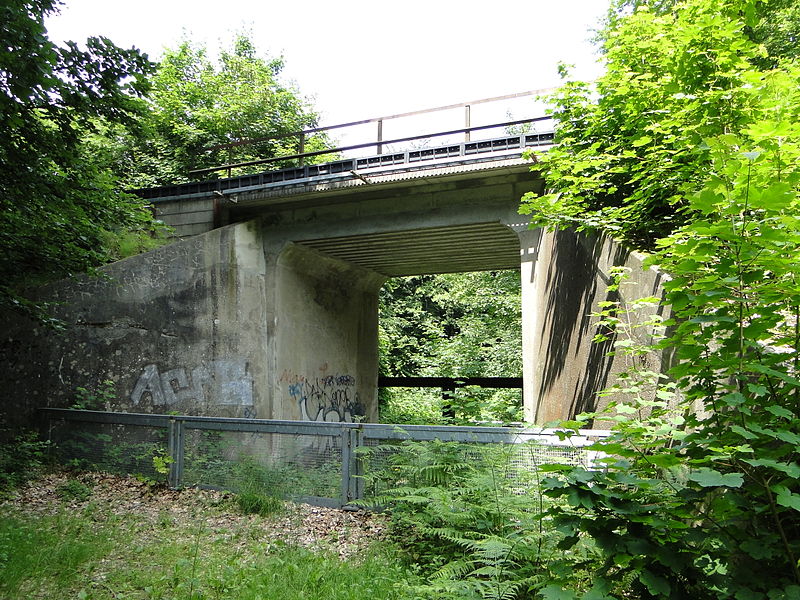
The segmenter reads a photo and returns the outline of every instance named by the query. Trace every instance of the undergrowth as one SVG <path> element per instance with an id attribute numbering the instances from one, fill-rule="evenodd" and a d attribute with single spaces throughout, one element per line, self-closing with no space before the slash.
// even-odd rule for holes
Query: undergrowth
<path id="1" fill-rule="evenodd" d="M 0 498 L 4 493 L 39 475 L 49 460 L 48 452 L 50 447 L 48 442 L 40 440 L 37 434 L 32 431 L 13 432 L 2 427 L 0 422 Z"/>
<path id="2" fill-rule="evenodd" d="M 543 522 L 543 512 L 552 503 L 540 493 L 536 469 L 518 467 L 520 460 L 534 466 L 541 458 L 535 445 L 519 444 L 486 446 L 436 441 L 406 443 L 369 448 L 362 458 L 371 463 L 365 483 L 370 499 L 360 504 L 389 510 L 392 517 L 392 539 L 402 548 L 406 564 L 412 565 L 425 580 L 415 588 L 419 598 L 532 599 L 566 567 L 579 579 L 580 571 L 564 561 L 592 561 L 593 547 L 580 544 L 564 551 L 563 536 Z"/>

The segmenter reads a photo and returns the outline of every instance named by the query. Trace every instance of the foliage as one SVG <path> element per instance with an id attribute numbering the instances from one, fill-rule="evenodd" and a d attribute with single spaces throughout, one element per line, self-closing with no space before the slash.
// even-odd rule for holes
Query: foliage
<path id="1" fill-rule="evenodd" d="M 109 410 L 117 396 L 114 382 L 110 380 L 104 380 L 92 390 L 80 386 L 75 388 L 75 397 L 70 408 L 78 410 Z"/>
<path id="2" fill-rule="evenodd" d="M 168 470 L 169 459 L 166 448 L 166 431 L 155 430 L 151 436 L 139 436 L 135 430 L 121 426 L 97 425 L 96 427 L 70 431 L 68 435 L 57 441 L 55 452 L 59 463 L 71 469 L 90 471 L 98 471 L 117 474 L 133 474 L 141 480 L 154 485 L 160 482 Z"/>
<path id="3" fill-rule="evenodd" d="M 361 458 L 369 464 L 364 484 L 369 499 L 362 504 L 387 508 L 391 511 L 393 539 L 405 550 L 405 557 L 427 580 L 416 590 L 423 598 L 532 598 L 564 568 L 562 556 L 590 559 L 591 547 L 576 548 L 565 554 L 559 549 L 560 533 L 546 529 L 541 515 L 549 501 L 538 493 L 538 471 L 519 467 L 519 461 L 536 464 L 542 460 L 534 444 L 512 444 L 486 447 L 460 443 L 432 441 L 366 448 Z M 579 577 L 570 562 L 569 571 Z"/>
<path id="4" fill-rule="evenodd" d="M 47 441 L 40 440 L 38 435 L 32 431 L 13 431 L 5 429 L 0 429 L 0 494 L 17 487 L 28 480 L 37 476 L 48 462 L 50 445 Z"/>
<path id="5" fill-rule="evenodd" d="M 67 482 L 59 486 L 56 491 L 61 498 L 68 502 L 85 502 L 92 496 L 92 487 L 77 479 L 69 479 Z"/>
<path id="6" fill-rule="evenodd" d="M 282 448 L 281 454 L 275 458 L 258 453 L 258 443 L 243 443 L 242 436 L 213 431 L 201 431 L 200 435 L 186 442 L 183 480 L 185 485 L 208 485 L 242 494 L 249 493 L 282 501 L 305 496 L 338 497 L 341 489 L 341 471 L 335 463 L 309 464 L 303 460 L 303 453 L 309 449 L 301 441 L 295 448 L 288 444 Z"/>
<path id="7" fill-rule="evenodd" d="M 248 34 L 241 33 L 235 36 L 230 47 L 221 50 L 216 64 L 210 59 L 207 47 L 184 41 L 176 48 L 166 50 L 153 77 L 150 109 L 133 136 L 112 130 L 105 138 L 105 151 L 111 160 L 125 169 L 126 181 L 130 187 L 146 187 L 186 181 L 190 170 L 297 153 L 300 149 L 298 136 L 267 140 L 262 139 L 302 130 L 316 125 L 317 115 L 297 90 L 281 82 L 280 74 L 284 64 L 282 58 L 260 57 Z M 324 149 L 328 139 L 318 133 L 305 140 L 305 151 Z M 262 165 L 238 170 L 237 173 L 260 171 L 266 168 Z M 242 140 L 262 140 L 252 144 L 234 145 Z"/>
<path id="8" fill-rule="evenodd" d="M 629 582 L 626 598 L 774 600 L 800 597 L 800 403 L 800 262 L 800 200 L 800 67 L 789 62 L 770 72 L 752 67 L 762 52 L 747 38 L 746 26 L 756 26 L 753 2 L 684 0 L 668 19 L 642 8 L 619 20 L 609 35 L 609 76 L 600 84 L 597 102 L 613 119 L 625 114 L 627 145 L 613 157 L 592 140 L 596 106 L 589 109 L 585 140 L 576 128 L 563 143 L 550 176 L 564 176 L 564 195 L 544 201 L 547 222 L 605 225 L 657 248 L 649 263 L 669 274 L 664 286 L 672 313 L 661 349 L 675 351 L 676 363 L 655 396 L 639 393 L 654 382 L 654 374 L 643 372 L 641 381 L 629 380 L 630 402 L 613 405 L 609 414 L 583 416 L 617 422 L 614 436 L 596 447 L 608 454 L 603 472 L 556 465 L 544 483 L 548 495 L 567 504 L 554 504 L 547 512 L 569 543 L 581 543 L 588 534 L 603 556 L 592 577 L 607 588 L 621 577 Z M 611 198 L 605 185 L 627 184 L 626 198 L 644 202 L 649 193 L 683 212 L 663 230 L 626 228 L 625 220 L 657 214 L 637 211 L 636 202 L 598 209 L 583 219 L 587 198 Z M 553 583 L 571 591 L 564 598 L 620 598 L 611 592 L 578 596 L 579 584 L 566 578 Z M 578 116 L 587 97 L 579 96 L 571 114 Z M 664 183 L 663 195 L 656 188 L 656 176 Z M 701 91 L 698 77 L 704 78 L 709 90 Z M 588 194 L 582 198 L 580 188 L 591 182 Z M 646 62 L 659 69 L 635 68 Z"/>
<path id="9" fill-rule="evenodd" d="M 767 56 L 754 63 L 763 68 L 775 68 L 781 60 L 800 58 L 800 48 L 797 43 L 800 36 L 800 7 L 795 0 L 762 0 L 756 4 L 755 9 L 757 17 L 747 33 L 755 43 L 764 45 Z"/>
<path id="10" fill-rule="evenodd" d="M 653 249 L 656 241 L 693 218 L 682 190 L 687 186 L 696 188 L 705 179 L 712 158 L 705 140 L 721 135 L 740 133 L 750 123 L 749 115 L 759 100 L 742 85 L 742 74 L 752 70 L 752 63 L 767 54 L 744 34 L 746 28 L 758 25 L 754 12 L 755 0 L 730 0 L 725 2 L 683 1 L 670 10 L 650 9 L 651 2 L 637 2 L 638 9 L 611 20 L 601 36 L 608 69 L 594 87 L 581 82 L 567 82 L 556 96 L 557 144 L 539 163 L 548 180 L 548 193 L 540 197 L 528 193 L 524 200 L 524 209 L 539 223 L 580 229 L 599 228 L 638 248 Z"/>
<path id="11" fill-rule="evenodd" d="M 153 470 L 160 475 L 165 477 L 169 475 L 170 469 L 170 465 L 175 462 L 172 456 L 169 455 L 165 449 L 160 449 L 153 453 L 152 462 Z"/>
<path id="12" fill-rule="evenodd" d="M 517 376 L 521 373 L 520 280 L 517 271 L 502 271 L 408 277 L 387 281 L 380 293 L 380 368 L 382 374 L 394 376 L 443 376 L 447 377 L 494 376 Z M 453 403 L 458 421 L 495 420 L 508 421 L 520 419 L 519 391 L 494 391 L 472 388 L 457 390 Z M 418 412 L 408 404 L 421 403 L 424 422 L 431 423 L 434 412 L 442 410 L 441 390 L 425 392 L 387 390 L 383 392 L 381 417 L 383 421 L 401 423 L 420 422 Z"/>
<path id="13" fill-rule="evenodd" d="M 21 297 L 22 287 L 86 271 L 112 258 L 107 242 L 110 233 L 135 232 L 146 236 L 154 227 L 152 217 L 135 197 L 120 191 L 109 168 L 96 157 L 87 139 L 104 127 L 130 127 L 144 107 L 141 97 L 146 91 L 151 63 L 135 49 L 123 50 L 104 38 L 88 38 L 83 49 L 71 41 L 61 48 L 48 40 L 43 23 L 44 16 L 57 10 L 58 0 L 13 0 L 0 6 L 0 31 L 4 43 L 0 58 L 0 169 L 0 245 L 5 250 L 0 258 L 0 306 L 38 309 Z"/>
<path id="14" fill-rule="evenodd" d="M 409 425 L 417 425 L 446 424 L 445 409 L 443 395 L 440 389 L 410 388 L 379 388 L 380 418 L 381 423 Z"/>
<path id="15" fill-rule="evenodd" d="M 251 491 L 243 491 L 237 494 L 236 501 L 241 511 L 245 514 L 256 514 L 264 516 L 283 511 L 285 507 L 284 503 L 281 499 L 274 496 Z"/>
<path id="16" fill-rule="evenodd" d="M 254 457 L 247 455 L 240 455 L 235 463 L 228 465 L 231 470 L 232 487 L 237 493 L 236 502 L 243 514 L 257 514 L 264 516 L 284 510 L 284 499 L 299 490 L 292 490 L 292 485 L 287 475 L 291 472 L 284 466 L 271 466 L 259 464 Z"/>

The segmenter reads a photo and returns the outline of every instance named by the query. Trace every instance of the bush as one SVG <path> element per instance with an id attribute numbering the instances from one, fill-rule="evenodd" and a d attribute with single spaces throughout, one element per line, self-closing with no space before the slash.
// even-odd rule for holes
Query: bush
<path id="1" fill-rule="evenodd" d="M 8 441 L 0 441 L 0 492 L 7 491 L 16 487 L 39 474 L 46 463 L 50 446 L 49 442 L 40 440 L 37 434 L 32 431 L 24 431 L 15 435 L 7 437 Z M 0 440 L 4 438 L 3 434 L 10 434 L 9 430 L 0 429 Z"/>
<path id="2" fill-rule="evenodd" d="M 91 487 L 76 479 L 70 479 L 69 481 L 57 487 L 56 491 L 63 500 L 68 501 L 84 502 L 90 498 L 92 494 L 92 489 Z"/>
<path id="3" fill-rule="evenodd" d="M 364 454 L 364 460 L 385 464 L 369 468 L 365 487 L 374 491 L 373 498 L 360 504 L 388 508 L 392 517 L 392 538 L 405 551 L 405 558 L 428 580 L 418 591 L 425 598 L 531 598 L 553 578 L 552 571 L 562 568 L 561 534 L 552 530 L 545 533 L 542 516 L 547 500 L 540 494 L 536 472 L 515 465 L 527 452 L 536 454 L 536 447 L 528 444 L 488 445 L 433 441 L 429 442 L 405 442 L 399 445 L 369 448 Z M 591 546 L 580 546 L 568 554 L 592 560 Z"/>

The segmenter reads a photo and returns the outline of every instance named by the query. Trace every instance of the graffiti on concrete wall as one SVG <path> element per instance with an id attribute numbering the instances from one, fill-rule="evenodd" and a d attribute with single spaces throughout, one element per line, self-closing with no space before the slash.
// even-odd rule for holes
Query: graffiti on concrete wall
<path id="1" fill-rule="evenodd" d="M 344 374 L 329 375 L 325 374 L 309 377 L 303 376 L 290 371 L 284 371 L 280 378 L 280 382 L 287 386 L 289 396 L 297 402 L 300 409 L 301 420 L 335 422 L 353 422 L 353 417 L 363 414 L 363 408 L 360 403 L 355 379 L 352 375 Z"/>
<path id="2" fill-rule="evenodd" d="M 253 407 L 253 377 L 248 371 L 248 363 L 243 359 L 225 359 L 213 361 L 190 369 L 182 368 L 174 368 L 161 373 L 155 364 L 146 364 L 130 396 L 131 402 L 135 406 L 148 401 L 154 406 L 170 407 L 181 403 L 208 404 L 249 407 Z"/>

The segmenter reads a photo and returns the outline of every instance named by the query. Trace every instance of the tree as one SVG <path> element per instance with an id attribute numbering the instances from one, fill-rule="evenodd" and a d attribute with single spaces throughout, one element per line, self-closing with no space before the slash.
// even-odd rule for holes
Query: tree
<path id="1" fill-rule="evenodd" d="M 19 307 L 26 305 L 19 292 L 24 286 L 85 271 L 109 259 L 108 232 L 148 229 L 153 221 L 138 199 L 119 190 L 111 171 L 94 159 L 84 139 L 106 126 L 126 127 L 134 122 L 143 109 L 142 97 L 148 89 L 146 77 L 153 65 L 135 49 L 123 50 L 104 38 L 89 38 L 83 50 L 73 41 L 60 48 L 49 40 L 43 22 L 44 16 L 57 10 L 57 0 L 9 0 L 0 6 L 0 126 L 0 232 L 0 305 Z"/>
<path id="2" fill-rule="evenodd" d="M 698 185 L 711 158 L 704 139 L 740 130 L 752 97 L 739 91 L 740 76 L 756 65 L 770 64 L 787 53 L 796 55 L 796 48 L 781 41 L 788 35 L 775 22 L 800 24 L 796 7 L 778 0 L 767 2 L 722 2 L 712 10 L 687 5 L 679 0 L 625 0 L 613 3 L 605 27 L 598 36 L 608 69 L 595 87 L 579 82 L 566 83 L 554 99 L 558 146 L 549 152 L 538 166 L 548 177 L 549 193 L 540 197 L 531 194 L 525 197 L 524 209 L 542 222 L 581 229 L 600 228 L 634 247 L 652 251 L 655 242 L 691 219 L 682 189 Z M 777 54 L 769 54 L 751 38 L 764 42 Z"/>
<path id="3" fill-rule="evenodd" d="M 380 353 L 382 374 L 396 376 L 490 377 L 497 376 L 513 377 L 521 375 L 520 279 L 517 271 L 498 271 L 419 276 L 391 280 L 384 285 L 380 298 Z M 495 390 L 468 388 L 456 392 L 453 404 L 457 419 L 464 422 L 479 420 L 521 420 L 519 390 Z M 442 393 L 437 389 L 426 392 L 386 391 L 381 399 L 384 410 L 382 419 L 397 422 L 401 420 L 430 421 L 441 417 Z M 415 406 L 404 408 L 403 398 L 413 397 Z"/>
<path id="4" fill-rule="evenodd" d="M 765 71 L 759 60 L 768 56 L 750 37 L 761 28 L 759 4 L 746 0 L 679 0 L 670 15 L 652 11 L 644 1 L 614 21 L 603 35 L 609 65 L 593 99 L 577 84 L 568 85 L 559 114 L 571 120 L 548 172 L 561 194 L 543 200 L 541 223 L 600 227 L 654 249 L 650 263 L 666 273 L 666 301 L 673 315 L 661 325 L 671 328 L 657 348 L 675 351 L 676 363 L 665 379 L 655 373 L 633 372 L 615 386 L 630 397 L 601 415 L 586 415 L 564 426 L 574 432 L 589 418 L 616 422 L 612 437 L 595 447 L 606 453 L 602 471 L 559 465 L 543 467 L 554 474 L 544 482 L 548 496 L 559 499 L 546 516 L 567 537 L 561 547 L 570 551 L 581 539 L 591 538 L 600 556 L 593 564 L 593 587 L 583 598 L 733 599 L 774 600 L 800 597 L 800 260 L 800 66 L 776 57 L 777 68 Z M 606 323 L 624 323 L 625 306 L 605 306 Z M 665 224 L 654 218 L 669 207 L 681 211 Z M 641 389 L 656 384 L 656 398 L 643 396 Z M 573 590 L 559 597 L 579 598 Z"/>
<path id="5" fill-rule="evenodd" d="M 229 49 L 222 49 L 216 65 L 209 59 L 207 48 L 185 41 L 176 48 L 166 51 L 153 77 L 150 109 L 133 139 L 122 137 L 116 147 L 115 163 L 126 165 L 126 179 L 131 187 L 145 187 L 186 181 L 190 170 L 298 153 L 300 149 L 298 136 L 289 136 L 279 139 L 263 139 L 299 131 L 316 125 L 317 115 L 298 91 L 282 83 L 279 77 L 284 64 L 282 59 L 262 58 L 247 34 L 238 34 Z M 327 138 L 316 134 L 305 141 L 305 151 L 324 149 Z M 261 165 L 235 172 L 257 172 L 268 167 Z"/>
<path id="6" fill-rule="evenodd" d="M 800 7 L 795 0 L 765 0 L 756 4 L 756 12 L 758 17 L 747 31 L 751 39 L 756 43 L 764 45 L 767 55 L 755 63 L 762 68 L 775 68 L 780 60 L 793 59 L 800 56 Z"/>

